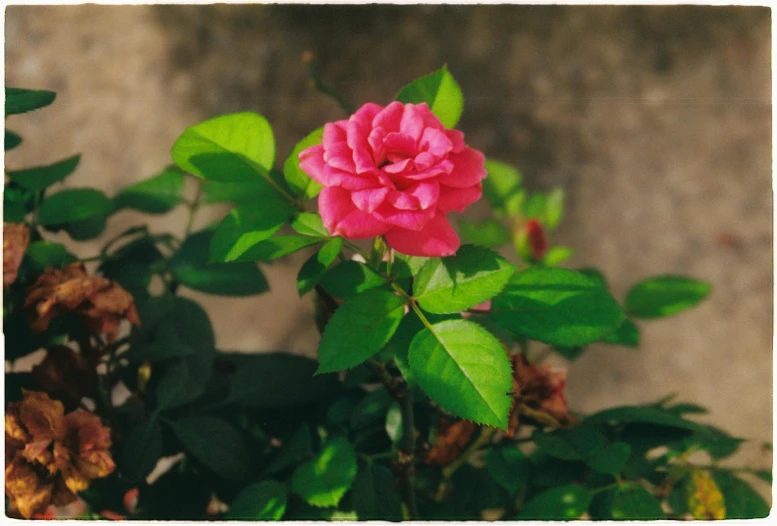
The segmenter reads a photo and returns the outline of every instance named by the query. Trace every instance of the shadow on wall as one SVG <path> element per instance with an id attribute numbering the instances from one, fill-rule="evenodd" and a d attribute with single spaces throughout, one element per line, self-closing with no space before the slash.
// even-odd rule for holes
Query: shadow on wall
<path id="1" fill-rule="evenodd" d="M 158 18 L 172 40 L 172 66 L 192 73 L 196 96 L 210 115 L 253 109 L 267 116 L 277 129 L 280 152 L 290 151 L 293 141 L 324 122 L 344 117 L 334 103 L 309 89 L 300 57 L 304 51 L 314 51 L 320 62 L 322 75 L 351 101 L 360 104 L 369 100 L 388 103 L 402 85 L 447 63 L 463 87 L 467 104 L 460 128 L 469 131 L 468 139 L 491 155 L 517 163 L 532 185 L 574 184 L 574 165 L 585 159 L 586 150 L 579 126 L 590 98 L 613 92 L 611 86 L 638 76 L 667 74 L 704 54 L 715 53 L 769 15 L 768 9 L 696 6 L 608 6 L 577 8 L 569 6 L 400 6 L 272 5 L 264 6 L 212 5 L 208 6 L 155 6 Z M 544 101 L 566 99 L 567 122 L 545 122 L 536 107 Z M 564 166 L 559 165 L 558 156 L 563 154 Z"/>

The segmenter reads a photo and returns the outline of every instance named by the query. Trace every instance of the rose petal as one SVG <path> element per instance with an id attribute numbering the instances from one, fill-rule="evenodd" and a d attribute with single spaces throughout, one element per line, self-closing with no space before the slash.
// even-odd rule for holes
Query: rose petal
<path id="1" fill-rule="evenodd" d="M 449 155 L 449 160 L 453 162 L 454 168 L 449 174 L 441 175 L 438 181 L 444 185 L 457 188 L 463 188 L 470 187 L 478 183 L 486 177 L 487 173 L 484 167 L 485 159 L 484 155 L 479 151 L 466 147 L 461 153 Z"/>
<path id="2" fill-rule="evenodd" d="M 329 148 L 324 148 L 323 161 L 333 167 L 341 170 L 353 173 L 356 169 L 353 160 L 353 153 L 345 142 L 340 142 L 330 146 Z"/>
<path id="3" fill-rule="evenodd" d="M 412 160 L 410 159 L 402 159 L 404 160 L 399 160 L 390 164 L 386 165 L 383 169 L 386 173 L 395 174 L 401 173 L 401 172 L 405 171 Z"/>
<path id="4" fill-rule="evenodd" d="M 387 244 L 398 252 L 412 256 L 435 257 L 443 257 L 455 254 L 460 245 L 458 236 L 442 212 L 438 212 L 419 232 L 396 227 L 390 230 L 385 236 Z"/>
<path id="5" fill-rule="evenodd" d="M 387 152 L 389 152 L 410 158 L 416 155 L 417 151 L 417 146 L 415 141 L 411 136 L 397 132 L 391 132 L 386 135 L 383 144 Z"/>
<path id="6" fill-rule="evenodd" d="M 440 130 L 433 128 L 426 128 L 423 133 L 418 145 L 420 149 L 428 152 L 438 158 L 441 158 L 449 153 L 453 147 L 453 143 L 448 137 L 444 130 Z"/>
<path id="7" fill-rule="evenodd" d="M 372 125 L 374 128 L 381 127 L 390 132 L 395 132 L 399 130 L 402 117 L 404 110 L 404 105 L 398 101 L 394 101 L 388 105 L 373 118 Z"/>
<path id="8" fill-rule="evenodd" d="M 437 201 L 437 208 L 443 212 L 456 211 L 462 212 L 467 207 L 471 204 L 479 200 L 482 196 L 482 182 L 467 188 L 454 188 L 443 186 L 440 187 L 439 198 Z"/>
<path id="9" fill-rule="evenodd" d="M 429 107 L 424 103 L 418 105 L 412 104 L 405 104 L 404 111 L 400 124 L 400 132 L 413 138 L 413 140 L 417 142 L 421 137 L 425 128 L 423 107 Z"/>
<path id="10" fill-rule="evenodd" d="M 382 108 L 374 103 L 367 103 L 358 110 L 351 116 L 346 125 L 346 130 L 347 144 L 352 150 L 352 157 L 356 168 L 356 172 L 360 173 L 368 171 L 375 167 L 375 162 L 372 156 L 367 139 L 372 128 L 372 121 L 376 114 L 380 112 Z"/>
<path id="11" fill-rule="evenodd" d="M 372 130 L 369 135 L 367 141 L 372 151 L 372 156 L 376 165 L 380 165 L 385 158 L 386 152 L 384 145 L 384 141 L 387 134 L 386 130 L 381 127 L 377 127 Z"/>
<path id="12" fill-rule="evenodd" d="M 383 203 L 386 196 L 389 192 L 389 188 L 383 187 L 378 188 L 372 188 L 363 190 L 355 191 L 351 194 L 351 198 L 355 206 L 359 209 L 367 213 L 372 213 L 379 205 Z"/>
<path id="13" fill-rule="evenodd" d="M 385 223 L 406 229 L 417 231 L 423 228 L 433 217 L 435 213 L 435 208 L 425 209 L 405 210 L 394 207 L 385 202 L 373 212 L 373 215 Z"/>
<path id="14" fill-rule="evenodd" d="M 299 157 L 300 165 L 300 169 L 309 175 L 315 181 L 323 185 L 328 185 L 326 169 L 327 165 L 324 159 L 324 146 L 319 144 L 310 147 L 300 152 Z"/>
<path id="15" fill-rule="evenodd" d="M 438 200 L 440 192 L 440 185 L 435 181 L 430 182 L 422 182 L 414 185 L 405 190 L 389 192 L 386 201 L 396 208 L 404 210 L 426 209 L 434 205 Z"/>
<path id="16" fill-rule="evenodd" d="M 463 133 L 458 130 L 446 130 L 446 134 L 448 138 L 452 144 L 452 153 L 459 153 L 465 148 L 464 137 Z"/>
<path id="17" fill-rule="evenodd" d="M 347 139 L 346 127 L 348 120 L 341 120 L 333 123 L 328 123 L 324 125 L 323 145 L 325 149 L 330 149 L 334 146 L 340 143 L 346 143 Z"/>
<path id="18" fill-rule="evenodd" d="M 383 234 L 392 227 L 377 219 L 374 215 L 363 212 L 356 207 L 351 199 L 351 192 L 337 187 L 327 187 L 321 190 L 319 198 L 319 209 L 325 227 L 332 236 L 339 235 L 349 239 L 361 239 L 373 237 Z"/>

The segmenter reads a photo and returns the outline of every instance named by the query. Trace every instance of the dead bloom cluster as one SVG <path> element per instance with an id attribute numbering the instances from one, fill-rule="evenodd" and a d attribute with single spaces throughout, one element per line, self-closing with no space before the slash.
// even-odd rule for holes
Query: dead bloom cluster
<path id="1" fill-rule="evenodd" d="M 93 479 L 105 477 L 112 473 L 115 467 L 109 451 L 111 444 L 110 429 L 104 426 L 96 415 L 80 409 L 65 415 L 62 403 L 51 399 L 46 393 L 25 391 L 23 401 L 9 404 L 5 419 L 6 460 L 5 485 L 11 508 L 26 519 L 45 510 L 50 504 L 61 506 L 74 501 L 77 493 L 88 488 Z"/>
<path id="2" fill-rule="evenodd" d="M 29 314 L 31 331 L 36 332 L 45 331 L 53 318 L 68 312 L 72 312 L 85 318 L 88 328 L 100 334 L 106 334 L 109 341 L 113 341 L 117 336 L 121 319 L 126 318 L 135 325 L 140 324 L 132 296 L 117 283 L 100 276 L 89 276 L 81 263 L 75 263 L 62 269 L 48 268 L 29 289 L 25 304 Z"/>

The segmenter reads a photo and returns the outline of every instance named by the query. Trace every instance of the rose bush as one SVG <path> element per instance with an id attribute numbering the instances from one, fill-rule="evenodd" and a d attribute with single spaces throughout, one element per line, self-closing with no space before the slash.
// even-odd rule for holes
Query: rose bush
<path id="1" fill-rule="evenodd" d="M 353 239 L 363 239 L 384 235 L 388 245 L 401 253 L 415 256 L 438 257 L 453 255 L 459 247 L 459 238 L 445 215 L 452 211 L 462 211 L 482 196 L 482 180 L 486 177 L 484 154 L 465 145 L 461 131 L 446 129 L 425 103 L 416 104 L 394 101 L 384 108 L 374 103 L 366 103 L 348 119 L 324 125 L 323 144 L 312 146 L 300 153 L 300 167 L 324 187 L 319 198 L 319 209 L 324 225 L 330 235 Z"/>
<path id="2" fill-rule="evenodd" d="M 389 105 L 366 104 L 346 119 L 322 126 L 300 141 L 278 169 L 272 128 L 263 116 L 248 112 L 220 116 L 187 128 L 171 148 L 174 165 L 109 197 L 97 189 L 58 186 L 78 166 L 79 155 L 47 166 L 6 171 L 4 202 L 4 295 L 7 515 L 19 518 L 50 518 L 66 515 L 110 519 L 388 520 L 739 518 L 766 516 L 769 506 L 750 485 L 756 476 L 771 484 L 771 471 L 728 467 L 717 462 L 734 454 L 743 440 L 696 418 L 705 408 L 668 399 L 646 404 L 629 403 L 590 414 L 577 413 L 564 388 L 576 369 L 546 365 L 547 354 L 571 364 L 592 344 L 638 347 L 641 321 L 677 314 L 701 302 L 711 290 L 707 283 L 680 276 L 656 276 L 639 280 L 622 299 L 613 296 L 596 268 L 560 268 L 573 249 L 551 244 L 563 213 L 564 191 L 527 193 L 518 170 L 467 147 L 455 127 L 464 105 L 459 87 L 445 67 L 407 85 Z M 311 251 L 297 277 L 297 293 L 312 296 L 320 338 L 316 359 L 282 352 L 242 353 L 223 351 L 207 313 L 184 290 L 239 298 L 268 291 L 263 265 L 304 249 Z M 187 206 L 189 220 L 177 231 L 157 233 L 140 223 L 107 240 L 97 255 L 70 253 L 80 246 L 49 235 L 64 231 L 73 242 L 97 238 L 117 209 L 163 214 Z M 47 106 L 55 99 L 52 92 L 6 88 L 7 116 Z M 462 210 L 483 195 L 495 214 L 476 223 L 460 217 L 455 231 L 449 213 Z M 195 217 L 202 206 L 232 204 L 224 218 L 195 232 Z M 22 138 L 6 131 L 6 150 L 19 146 Z"/>

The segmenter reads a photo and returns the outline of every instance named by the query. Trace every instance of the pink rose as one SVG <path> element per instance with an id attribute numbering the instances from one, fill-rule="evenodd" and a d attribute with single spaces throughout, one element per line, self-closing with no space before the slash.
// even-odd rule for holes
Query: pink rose
<path id="1" fill-rule="evenodd" d="M 462 211 L 482 196 L 482 181 L 486 176 L 483 153 L 465 146 L 462 132 L 446 129 L 429 109 L 427 104 L 405 104 L 393 102 L 384 108 L 372 103 L 365 104 L 348 119 L 326 124 L 322 143 L 300 152 L 300 167 L 324 187 L 320 193 L 319 208 L 324 224 L 330 234 L 350 239 L 363 239 L 383 235 L 388 245 L 401 253 L 416 256 L 439 257 L 454 254 L 459 246 L 459 238 L 445 216 L 450 211 Z"/>

